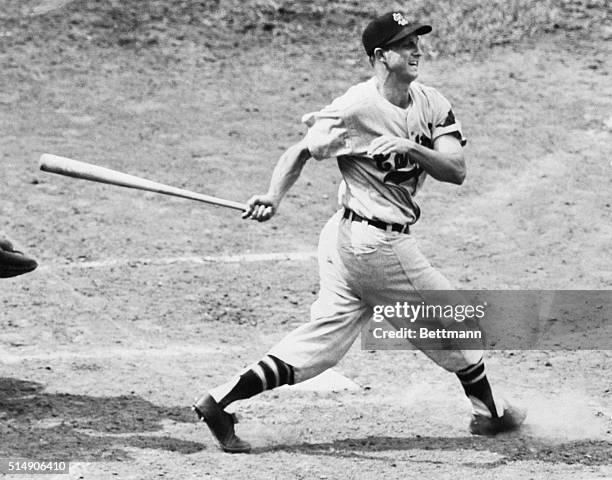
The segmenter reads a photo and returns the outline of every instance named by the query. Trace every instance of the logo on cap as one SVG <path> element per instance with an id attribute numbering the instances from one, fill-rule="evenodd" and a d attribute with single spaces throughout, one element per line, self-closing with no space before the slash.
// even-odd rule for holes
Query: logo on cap
<path id="1" fill-rule="evenodd" d="M 400 13 L 393 13 L 393 18 L 400 26 L 404 26 L 408 24 L 409 23 L 407 19 Z"/>

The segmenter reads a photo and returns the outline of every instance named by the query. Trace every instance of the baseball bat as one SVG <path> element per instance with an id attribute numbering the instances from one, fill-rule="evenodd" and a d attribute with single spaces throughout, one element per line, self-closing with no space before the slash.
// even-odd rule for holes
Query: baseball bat
<path id="1" fill-rule="evenodd" d="M 188 190 L 174 187 L 103 167 L 51 154 L 45 153 L 40 157 L 39 166 L 42 171 L 102 183 L 142 190 L 194 200 L 243 211 L 247 210 L 246 204 L 198 193 Z"/>

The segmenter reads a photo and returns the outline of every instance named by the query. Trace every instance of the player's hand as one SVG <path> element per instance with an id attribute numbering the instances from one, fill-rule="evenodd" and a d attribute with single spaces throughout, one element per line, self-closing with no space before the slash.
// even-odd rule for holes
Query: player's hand
<path id="1" fill-rule="evenodd" d="M 243 213 L 242 218 L 256 220 L 260 222 L 267 221 L 275 215 L 278 207 L 278 202 L 275 198 L 268 194 L 262 195 L 255 195 L 248 200 L 247 205 L 248 209 Z"/>
<path id="2" fill-rule="evenodd" d="M 387 155 L 391 153 L 409 153 L 415 144 L 415 142 L 405 138 L 386 135 L 375 138 L 370 144 L 367 153 L 370 157 L 374 157 L 376 155 Z"/>

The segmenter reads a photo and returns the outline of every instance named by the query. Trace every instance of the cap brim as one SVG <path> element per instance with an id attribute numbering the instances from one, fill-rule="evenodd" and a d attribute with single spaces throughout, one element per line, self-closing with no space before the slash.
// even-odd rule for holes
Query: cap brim
<path id="1" fill-rule="evenodd" d="M 420 35 L 428 34 L 432 31 L 432 27 L 430 25 L 422 24 L 415 24 L 413 25 L 409 25 L 407 26 L 395 35 L 386 41 L 385 41 L 384 45 L 388 45 L 396 42 L 408 36 L 413 34 Z"/>

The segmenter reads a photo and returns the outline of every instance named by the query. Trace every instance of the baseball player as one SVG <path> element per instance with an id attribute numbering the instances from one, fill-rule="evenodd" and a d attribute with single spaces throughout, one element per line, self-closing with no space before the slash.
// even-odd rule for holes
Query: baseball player
<path id="1" fill-rule="evenodd" d="M 464 181 L 466 170 L 462 148 L 466 141 L 448 100 L 435 89 L 416 82 L 422 57 L 420 36 L 431 32 L 431 26 L 412 22 L 399 12 L 389 12 L 371 21 L 363 31 L 362 43 L 374 71 L 373 78 L 354 86 L 323 109 L 302 117 L 309 130 L 304 138 L 281 156 L 273 172 L 268 192 L 251 198 L 243 217 L 265 222 L 274 216 L 283 197 L 295 182 L 308 159 L 322 160 L 336 158 L 343 179 L 339 188 L 340 209 L 326 224 L 320 235 L 319 248 L 320 292 L 311 309 L 311 319 L 285 337 L 260 360 L 223 384 L 204 394 L 193 407 L 198 417 L 206 423 L 225 452 L 248 452 L 251 447 L 234 433 L 235 417 L 224 410 L 232 403 L 285 384 L 294 384 L 316 376 L 337 363 L 346 353 L 372 314 L 374 306 L 419 299 L 420 291 L 453 290 L 448 280 L 430 264 L 420 251 L 410 229 L 421 213 L 414 197 L 427 177 L 459 185 Z M 456 374 L 472 406 L 470 429 L 473 434 L 490 435 L 518 429 L 525 417 L 525 412 L 511 406 L 493 392 L 486 375 L 482 350 L 425 350 L 425 354 L 443 368 Z"/>

